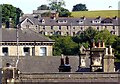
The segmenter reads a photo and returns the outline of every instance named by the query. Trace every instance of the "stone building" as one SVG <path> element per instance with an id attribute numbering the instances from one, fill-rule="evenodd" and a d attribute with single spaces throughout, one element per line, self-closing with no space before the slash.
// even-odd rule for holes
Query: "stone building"
<path id="1" fill-rule="evenodd" d="M 19 53 L 19 56 L 52 56 L 52 52 L 54 41 L 37 33 L 34 32 L 34 31 L 27 29 L 20 29 L 20 27 L 17 31 L 15 28 L 2 28 L 1 31 L 0 47 L 0 56 L 17 56 Z M 18 41 L 17 39 L 18 36 Z"/>
<path id="2" fill-rule="evenodd" d="M 109 17 L 103 18 L 99 16 L 95 18 L 88 18 L 83 16 L 79 18 L 69 17 L 58 17 L 53 14 L 49 17 L 44 17 L 28 16 L 24 16 L 20 18 L 20 22 L 19 27 L 24 28 L 29 28 L 41 34 L 46 35 L 53 35 L 70 36 L 78 35 L 80 34 L 88 28 L 91 27 L 99 31 L 106 29 L 108 29 L 110 33 L 118 36 L 119 34 L 120 36 L 120 32 L 119 27 L 120 26 L 118 21 L 119 21 L 117 16 L 111 17 Z"/>

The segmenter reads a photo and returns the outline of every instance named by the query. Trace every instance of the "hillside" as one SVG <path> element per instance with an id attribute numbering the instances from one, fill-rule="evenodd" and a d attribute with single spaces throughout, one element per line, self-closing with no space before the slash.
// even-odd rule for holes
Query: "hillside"
<path id="1" fill-rule="evenodd" d="M 111 17 L 118 16 L 119 17 L 118 15 L 118 12 L 119 14 L 120 15 L 120 9 L 119 12 L 116 10 L 100 10 L 98 11 L 85 11 L 73 12 L 72 11 L 71 16 L 75 17 L 79 17 L 83 16 L 88 17 L 93 17 L 93 18 L 98 16 L 105 17 Z"/>

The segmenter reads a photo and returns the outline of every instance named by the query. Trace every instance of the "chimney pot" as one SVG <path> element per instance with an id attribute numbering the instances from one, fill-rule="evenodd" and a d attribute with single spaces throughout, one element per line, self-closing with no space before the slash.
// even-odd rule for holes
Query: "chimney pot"
<path id="1" fill-rule="evenodd" d="M 65 61 L 67 65 L 69 64 L 69 60 L 68 56 L 66 56 Z"/>
<path id="2" fill-rule="evenodd" d="M 102 43 L 101 47 L 105 48 L 105 44 L 103 40 Z"/>
<path id="3" fill-rule="evenodd" d="M 100 40 L 98 42 L 98 46 L 96 47 L 100 48 L 101 47 Z"/>

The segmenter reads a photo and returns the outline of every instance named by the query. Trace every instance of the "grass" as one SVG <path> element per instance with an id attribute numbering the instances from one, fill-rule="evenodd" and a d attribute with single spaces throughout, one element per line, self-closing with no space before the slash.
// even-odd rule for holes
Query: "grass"
<path id="1" fill-rule="evenodd" d="M 71 16 L 76 17 L 82 17 L 80 16 L 91 17 L 92 18 L 100 16 L 105 18 L 106 17 L 114 17 L 115 16 L 120 17 L 120 9 L 119 11 L 117 10 L 99 10 L 97 11 L 83 11 L 73 12 L 72 11 Z"/>

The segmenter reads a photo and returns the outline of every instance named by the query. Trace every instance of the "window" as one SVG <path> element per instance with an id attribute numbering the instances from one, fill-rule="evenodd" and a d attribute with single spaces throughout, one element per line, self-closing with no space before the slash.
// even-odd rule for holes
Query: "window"
<path id="1" fill-rule="evenodd" d="M 75 34 L 75 32 L 73 32 L 73 37 Z"/>
<path id="2" fill-rule="evenodd" d="M 47 55 L 46 52 L 46 47 L 40 47 L 40 56 L 46 56 Z"/>
<path id="3" fill-rule="evenodd" d="M 99 31 L 99 27 L 97 27 L 98 32 Z"/>
<path id="4" fill-rule="evenodd" d="M 113 29 L 115 29 L 115 26 L 113 26 Z"/>
<path id="5" fill-rule="evenodd" d="M 107 28 L 107 26 L 104 27 Z"/>
<path id="6" fill-rule="evenodd" d="M 69 27 L 67 25 L 67 30 L 69 30 Z"/>
<path id="7" fill-rule="evenodd" d="M 81 30 L 83 30 L 83 27 L 80 27 Z"/>
<path id="8" fill-rule="evenodd" d="M 61 26 L 59 26 L 59 30 L 61 30 Z"/>
<path id="9" fill-rule="evenodd" d="M 3 56 L 8 56 L 8 47 L 3 47 L 2 50 Z"/>
<path id="10" fill-rule="evenodd" d="M 72 28 L 75 29 L 75 27 Z"/>
<path id="11" fill-rule="evenodd" d="M 85 21 L 80 20 L 79 23 L 80 24 L 81 24 Z"/>
<path id="12" fill-rule="evenodd" d="M 42 23 L 45 23 L 45 21 L 46 20 L 42 19 Z"/>
<path id="13" fill-rule="evenodd" d="M 29 25 L 26 25 L 26 28 L 29 28 Z"/>
<path id="14" fill-rule="evenodd" d="M 69 32 L 66 32 L 67 35 L 69 35 Z"/>
<path id="15" fill-rule="evenodd" d="M 45 26 L 43 26 L 43 29 L 45 29 Z"/>
<path id="16" fill-rule="evenodd" d="M 24 47 L 23 50 L 24 50 L 24 54 L 25 56 L 29 56 L 30 54 L 30 48 L 28 47 Z"/>
<path id="17" fill-rule="evenodd" d="M 51 26 L 51 30 L 53 30 L 53 26 Z"/>

